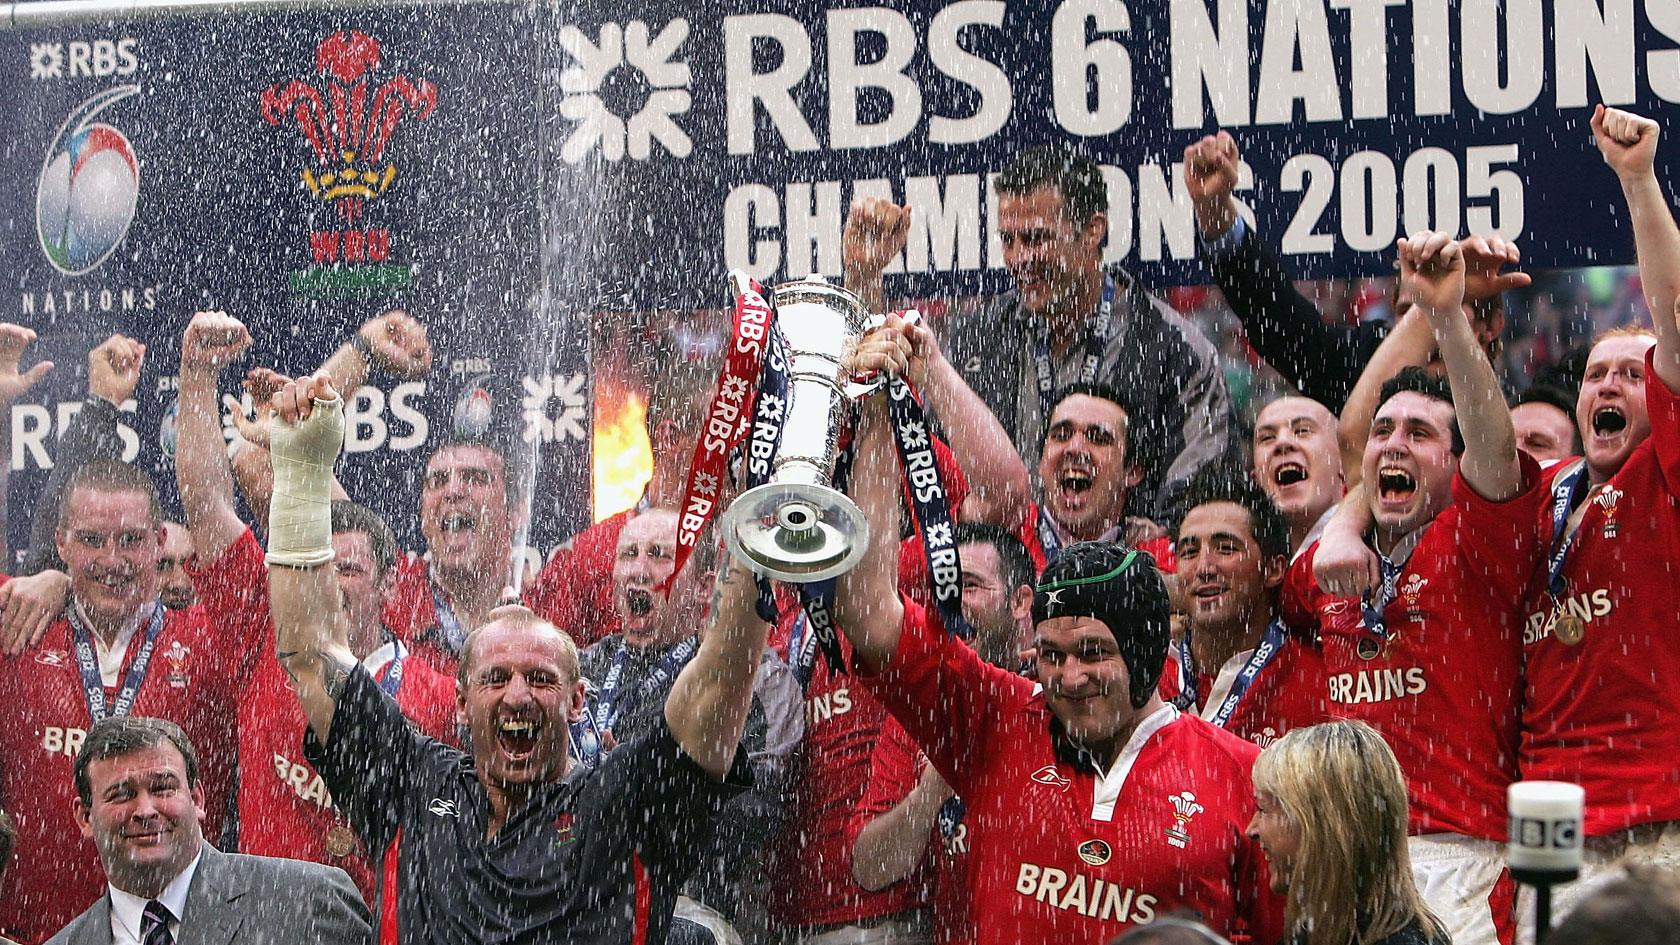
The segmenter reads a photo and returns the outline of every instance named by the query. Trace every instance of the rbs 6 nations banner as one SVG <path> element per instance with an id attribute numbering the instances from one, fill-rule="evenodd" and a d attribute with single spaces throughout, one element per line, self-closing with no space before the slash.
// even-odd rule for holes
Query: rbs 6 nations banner
<path id="1" fill-rule="evenodd" d="M 1632 241 L 1616 184 L 1593 148 L 1587 120 L 1598 101 L 1651 115 L 1671 128 L 1680 116 L 1680 0 L 962 0 L 906 4 L 717 1 L 616 4 L 582 0 L 557 7 L 494 3 L 348 7 L 285 13 L 262 1 L 205 14 L 152 5 L 144 19 L 112 17 L 97 3 L 15 4 L 0 34 L 0 80 L 12 93 L 1 115 L 4 318 L 35 327 L 57 369 L 9 418 L 14 510 L 45 481 L 60 433 L 85 393 L 85 350 L 113 330 L 151 345 L 145 378 L 124 415 L 126 451 L 169 481 L 177 338 L 195 308 L 220 307 L 244 317 L 258 340 L 251 362 L 307 371 L 369 316 L 400 306 L 427 324 L 439 362 L 423 380 L 376 379 L 351 402 L 346 486 L 386 514 L 413 548 L 420 455 L 443 438 L 496 426 L 527 447 L 539 480 L 533 544 L 549 548 L 587 520 L 591 390 L 588 326 L 595 313 L 720 308 L 729 267 L 769 280 L 839 272 L 844 212 L 858 196 L 885 196 L 915 207 L 908 248 L 889 270 L 888 292 L 921 296 L 983 293 L 1005 286 L 991 177 L 1020 148 L 1055 141 L 1085 150 L 1101 164 L 1110 190 L 1108 253 L 1155 286 L 1203 281 L 1180 163 L 1183 147 L 1217 128 L 1230 131 L 1244 153 L 1239 194 L 1257 231 L 1303 277 L 1384 272 L 1397 236 L 1424 227 L 1516 239 L 1530 268 L 1629 262 Z"/>

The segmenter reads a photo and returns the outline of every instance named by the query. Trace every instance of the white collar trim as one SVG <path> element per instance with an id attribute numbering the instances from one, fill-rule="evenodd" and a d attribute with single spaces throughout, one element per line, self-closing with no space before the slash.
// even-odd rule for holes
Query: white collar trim
<path id="1" fill-rule="evenodd" d="M 1092 819 L 1101 822 L 1112 822 L 1117 801 L 1125 782 L 1143 747 L 1153 735 L 1177 719 L 1180 712 L 1168 703 L 1144 719 L 1137 727 L 1107 773 L 1097 775 L 1093 800 Z"/>

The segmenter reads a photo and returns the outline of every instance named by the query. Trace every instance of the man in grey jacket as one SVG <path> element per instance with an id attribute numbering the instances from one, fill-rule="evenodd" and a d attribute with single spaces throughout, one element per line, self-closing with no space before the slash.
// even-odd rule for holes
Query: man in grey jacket
<path id="1" fill-rule="evenodd" d="M 180 728 L 165 720 L 116 715 L 93 724 L 76 758 L 77 817 L 84 835 L 93 838 L 109 880 L 107 893 L 49 941 L 49 945 L 333 945 L 370 941 L 369 914 L 354 885 L 342 870 L 299 861 L 220 853 L 203 840 L 199 827 L 204 801 L 194 749 Z"/>
<path id="2" fill-rule="evenodd" d="M 1229 396 L 1216 349 L 1197 327 L 1143 288 L 1124 268 L 1103 266 L 1110 197 L 1099 166 L 1089 158 L 1055 145 L 1018 153 L 997 176 L 997 233 L 1014 289 L 989 299 L 980 312 L 950 318 L 942 344 L 946 356 L 995 414 L 1022 456 L 1038 455 L 1055 392 L 1075 383 L 1101 383 L 1119 390 L 1133 408 L 1134 441 L 1144 477 L 1132 493 L 1128 513 L 1169 525 L 1183 512 L 1177 506 L 1187 484 L 1199 469 L 1228 455 L 1233 448 Z M 881 273 L 905 245 L 911 209 L 868 199 L 853 206 L 844 231 L 845 284 L 877 312 L 886 307 Z"/>

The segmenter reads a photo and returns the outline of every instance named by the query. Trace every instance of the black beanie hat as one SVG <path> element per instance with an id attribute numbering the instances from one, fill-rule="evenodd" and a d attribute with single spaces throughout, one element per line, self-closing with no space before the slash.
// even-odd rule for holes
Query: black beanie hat
<path id="1" fill-rule="evenodd" d="M 1153 694 L 1162 671 L 1170 639 L 1170 607 L 1164 583 L 1151 555 L 1114 542 L 1083 542 L 1068 547 L 1045 569 L 1035 590 L 1033 604 L 1033 624 L 1060 617 L 1091 617 L 1104 623 L 1115 638 L 1130 678 L 1130 697 L 1133 708 L 1141 708 Z"/>

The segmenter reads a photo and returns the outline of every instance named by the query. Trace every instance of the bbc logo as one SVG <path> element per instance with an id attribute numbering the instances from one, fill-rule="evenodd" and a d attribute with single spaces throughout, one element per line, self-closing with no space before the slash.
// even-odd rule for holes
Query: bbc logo
<path id="1" fill-rule="evenodd" d="M 1575 818 L 1548 819 L 1512 816 L 1510 820 L 1510 837 L 1517 846 L 1540 849 L 1570 849 L 1577 846 L 1580 821 Z"/>

